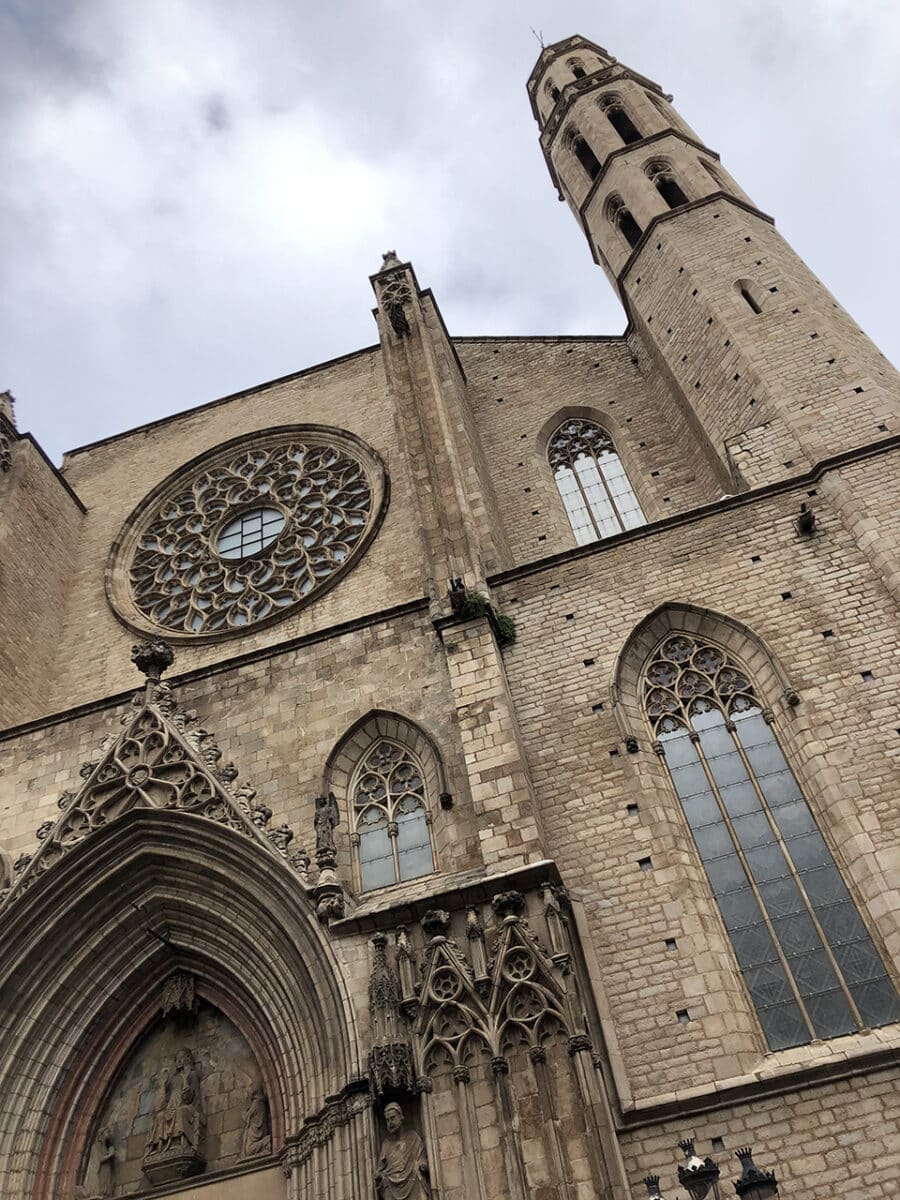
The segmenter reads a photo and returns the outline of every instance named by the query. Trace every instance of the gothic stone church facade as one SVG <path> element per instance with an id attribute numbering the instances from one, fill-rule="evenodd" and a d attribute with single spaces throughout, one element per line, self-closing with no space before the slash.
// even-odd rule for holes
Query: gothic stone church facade
<path id="1" fill-rule="evenodd" d="M 8 394 L 0 417 L 3 633 L 0 965 L 0 1195 L 9 1200 L 175 1195 L 200 1200 L 417 1200 L 627 1200 L 637 1196 L 887 1197 L 899 1186 L 900 886 L 900 612 L 900 378 L 653 82 L 579 36 L 543 49 L 527 87 L 548 169 L 628 312 L 622 337 L 451 337 L 432 295 L 393 253 L 374 277 L 378 345 L 69 453 L 57 471 L 15 423 Z"/>

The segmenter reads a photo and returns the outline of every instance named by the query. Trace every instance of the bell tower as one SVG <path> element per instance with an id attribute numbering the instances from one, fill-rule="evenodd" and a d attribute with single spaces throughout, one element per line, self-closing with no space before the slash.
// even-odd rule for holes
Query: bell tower
<path id="1" fill-rule="evenodd" d="M 900 431 L 900 376 L 775 229 L 773 219 L 758 208 L 654 82 L 623 65 L 597 44 L 577 35 L 544 48 L 527 86 L 550 176 L 582 227 L 595 259 L 619 292 L 628 315 L 633 354 L 665 378 L 676 402 L 702 430 L 730 477 L 743 486 L 757 486 L 804 470 L 835 453 L 876 441 Z"/>

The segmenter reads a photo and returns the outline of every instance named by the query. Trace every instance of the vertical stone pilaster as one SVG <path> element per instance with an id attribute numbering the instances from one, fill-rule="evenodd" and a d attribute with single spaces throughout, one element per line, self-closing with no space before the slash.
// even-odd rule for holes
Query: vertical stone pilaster
<path id="1" fill-rule="evenodd" d="M 497 518 L 493 487 L 468 397 L 465 376 L 431 292 L 420 290 L 411 265 L 401 264 L 392 251 L 385 256 L 383 270 L 371 278 L 379 303 L 377 316 L 387 383 L 394 402 L 399 441 L 408 461 L 420 518 L 423 590 L 430 595 L 438 611 L 452 579 L 462 577 L 467 584 L 486 591 L 485 578 L 508 561 L 508 552 Z"/>
<path id="2" fill-rule="evenodd" d="M 443 628 L 442 635 L 458 724 L 466 762 L 481 852 L 487 865 L 515 866 L 545 857 L 543 837 L 536 800 L 502 656 L 487 617 Z"/>

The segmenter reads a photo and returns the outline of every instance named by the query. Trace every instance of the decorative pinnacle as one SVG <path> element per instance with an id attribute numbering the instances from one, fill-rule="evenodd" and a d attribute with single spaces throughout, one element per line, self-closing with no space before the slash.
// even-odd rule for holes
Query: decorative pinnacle
<path id="1" fill-rule="evenodd" d="M 169 645 L 159 638 L 154 638 L 142 643 L 134 645 L 132 649 L 131 660 L 140 671 L 146 676 L 149 683 L 158 683 L 164 671 L 170 667 L 174 660 L 174 653 Z"/>
<path id="2" fill-rule="evenodd" d="M 383 259 L 380 271 L 382 271 L 401 266 L 401 263 L 394 249 L 383 253 L 382 258 Z"/>

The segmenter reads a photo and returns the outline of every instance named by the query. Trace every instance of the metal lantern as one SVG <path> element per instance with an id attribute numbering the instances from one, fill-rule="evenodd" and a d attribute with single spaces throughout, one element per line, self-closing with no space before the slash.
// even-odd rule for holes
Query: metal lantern
<path id="1" fill-rule="evenodd" d="M 752 1148 L 748 1146 L 736 1151 L 736 1156 L 740 1162 L 742 1169 L 741 1177 L 734 1181 L 734 1187 L 738 1196 L 750 1200 L 769 1200 L 778 1195 L 778 1186 L 775 1173 L 771 1171 L 762 1171 L 754 1165 L 752 1154 Z"/>
<path id="2" fill-rule="evenodd" d="M 678 1183 L 687 1190 L 692 1200 L 704 1200 L 709 1196 L 713 1200 L 722 1200 L 718 1184 L 720 1169 L 710 1158 L 700 1159 L 695 1151 L 693 1139 L 685 1139 L 678 1143 L 685 1156 L 685 1163 L 678 1167 Z"/>
<path id="3" fill-rule="evenodd" d="M 659 1188 L 659 1176 L 646 1176 L 643 1181 L 647 1188 L 648 1196 L 649 1200 L 665 1200 L 661 1194 Z"/>

